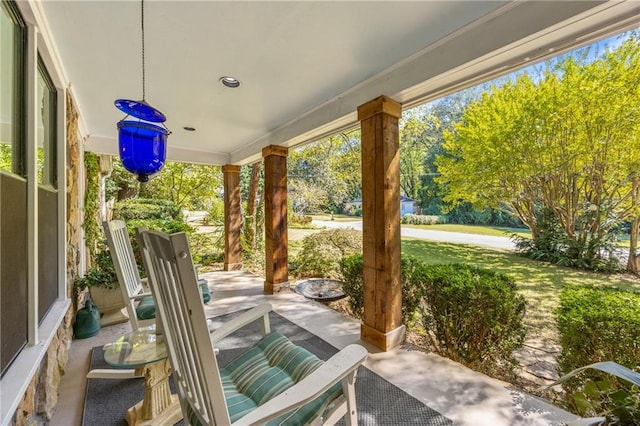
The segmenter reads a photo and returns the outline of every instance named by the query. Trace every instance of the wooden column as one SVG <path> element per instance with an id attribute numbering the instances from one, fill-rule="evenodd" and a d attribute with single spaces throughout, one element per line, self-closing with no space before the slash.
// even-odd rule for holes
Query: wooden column
<path id="1" fill-rule="evenodd" d="M 382 96 L 358 107 L 358 119 L 361 123 L 362 189 L 364 301 L 364 316 L 361 332 L 362 339 L 384 350 L 390 349 L 405 341 L 405 327 L 402 323 L 401 308 L 402 304 L 400 274 L 400 257 L 401 251 L 400 228 L 400 206 L 399 141 L 398 120 L 401 115 L 401 105 L 392 99 Z"/>
<path id="2" fill-rule="evenodd" d="M 264 285 L 264 291 L 268 294 L 276 293 L 289 288 L 288 273 L 288 238 L 287 215 L 287 148 L 279 146 L 271 145 L 261 150 L 264 161 L 265 233 L 265 267 L 266 279 Z"/>
<path id="3" fill-rule="evenodd" d="M 241 227 L 242 223 L 241 210 L 240 183 L 240 166 L 234 165 L 226 165 L 222 167 L 224 179 L 224 214 L 225 236 L 224 270 L 229 271 L 242 269 Z"/>

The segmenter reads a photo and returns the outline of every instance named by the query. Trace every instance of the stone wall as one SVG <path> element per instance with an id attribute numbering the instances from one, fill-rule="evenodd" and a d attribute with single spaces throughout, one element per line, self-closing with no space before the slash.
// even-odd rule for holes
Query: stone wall
<path id="1" fill-rule="evenodd" d="M 28 426 L 48 424 L 53 414 L 54 409 L 57 403 L 59 383 L 65 372 L 68 359 L 68 350 L 72 336 L 72 324 L 74 316 L 79 304 L 76 300 L 70 308 L 51 343 L 14 416 L 13 423 L 18 426 L 26 425 Z M 66 192 L 67 214 L 67 231 L 66 235 L 67 259 L 67 296 L 74 300 L 73 283 L 79 272 L 81 242 L 80 235 L 80 209 L 78 185 L 81 165 L 80 158 L 80 148 L 78 130 L 78 114 L 70 96 L 67 94 L 67 142 L 67 185 Z"/>

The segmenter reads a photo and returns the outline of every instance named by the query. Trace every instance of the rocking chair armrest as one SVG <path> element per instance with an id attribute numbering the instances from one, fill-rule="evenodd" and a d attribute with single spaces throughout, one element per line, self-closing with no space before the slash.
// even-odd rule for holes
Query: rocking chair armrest
<path id="1" fill-rule="evenodd" d="M 148 296 L 152 296 L 152 293 L 150 292 L 143 292 L 139 293 L 128 298 L 131 300 L 138 300 Z"/>
<path id="2" fill-rule="evenodd" d="M 211 342 L 215 345 L 218 341 L 244 326 L 262 318 L 263 322 L 263 334 L 265 335 L 270 332 L 269 316 L 268 315 L 272 308 L 271 303 L 263 303 L 247 311 L 228 321 L 210 333 Z"/>
<path id="3" fill-rule="evenodd" d="M 293 386 L 269 401 L 260 406 L 233 424 L 234 426 L 263 424 L 286 412 L 299 407 L 309 402 L 352 373 L 364 362 L 368 355 L 367 351 L 362 345 L 351 344 L 333 356 L 315 371 Z"/>

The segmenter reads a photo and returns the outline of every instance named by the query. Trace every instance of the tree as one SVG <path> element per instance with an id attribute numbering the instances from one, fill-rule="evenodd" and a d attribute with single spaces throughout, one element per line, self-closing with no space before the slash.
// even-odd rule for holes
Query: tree
<path id="1" fill-rule="evenodd" d="M 261 170 L 262 162 L 258 162 L 251 165 L 251 171 L 248 186 L 246 209 L 246 213 L 244 216 L 244 225 L 243 229 L 244 239 L 248 249 L 255 252 L 257 246 L 256 242 L 257 222 L 257 202 L 260 185 Z"/>
<path id="2" fill-rule="evenodd" d="M 137 180 L 135 175 L 125 169 L 120 160 L 116 158 L 112 158 L 112 163 L 113 169 L 109 177 L 106 179 L 105 186 L 106 195 L 105 196 L 106 200 L 110 200 L 119 201 L 137 196 L 140 188 L 140 184 Z"/>
<path id="3" fill-rule="evenodd" d="M 404 113 L 400 125 L 400 186 L 401 190 L 406 196 L 414 199 L 418 199 L 421 188 L 421 177 L 424 173 L 424 160 L 429 151 L 436 145 L 436 141 L 431 130 L 439 127 L 439 121 L 434 117 L 426 114 L 420 109 L 416 109 Z"/>
<path id="4" fill-rule="evenodd" d="M 219 196 L 222 186 L 222 173 L 219 167 L 178 162 L 167 162 L 163 170 L 154 177 L 146 184 L 141 185 L 141 195 L 150 198 L 160 198 L 170 200 L 180 207 L 188 209 L 208 209 L 208 199 Z"/>
<path id="5" fill-rule="evenodd" d="M 339 210 L 344 203 L 360 196 L 361 192 L 360 147 L 359 130 L 336 134 L 324 139 L 290 151 L 288 159 L 288 172 L 290 193 L 294 198 L 294 209 L 298 210 L 298 206 L 307 212 L 312 210 L 335 211 Z M 307 206 L 303 204 L 304 193 L 313 194 L 313 206 Z M 302 195 L 297 197 L 296 192 Z"/>
<path id="6" fill-rule="evenodd" d="M 598 258 L 618 223 L 638 216 L 638 197 L 634 197 L 633 183 L 638 177 L 640 162 L 640 44 L 634 36 L 590 63 L 586 63 L 585 58 L 566 57 L 550 68 L 537 80 L 525 73 L 499 87 L 495 86 L 467 108 L 460 123 L 454 126 L 454 131 L 445 133 L 445 154 L 436 160 L 441 176 L 437 180 L 449 188 L 445 199 L 453 203 L 467 201 L 480 208 L 489 207 L 513 210 L 531 230 L 534 240 L 540 236 L 538 217 L 542 208 L 550 210 L 566 236 L 571 256 L 575 258 Z"/>

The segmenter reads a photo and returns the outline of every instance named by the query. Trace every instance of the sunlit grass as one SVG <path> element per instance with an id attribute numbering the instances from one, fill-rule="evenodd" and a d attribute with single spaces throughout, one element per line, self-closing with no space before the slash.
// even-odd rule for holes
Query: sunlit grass
<path id="1" fill-rule="evenodd" d="M 548 263 L 525 258 L 509 251 L 469 245 L 437 242 L 414 239 L 402 238 L 402 254 L 413 256 L 429 264 L 467 263 L 506 274 L 513 277 L 520 291 L 527 300 L 527 312 L 525 321 L 529 330 L 529 337 L 552 344 L 557 342 L 555 311 L 558 306 L 558 297 L 563 288 L 569 285 L 604 286 L 640 291 L 640 278 L 627 274 L 605 274 L 557 266 Z M 289 229 L 289 254 L 294 257 L 300 249 L 302 237 L 320 230 Z M 476 230 L 483 228 L 489 230 L 484 235 L 506 235 L 499 233 L 501 228 L 495 229 L 488 227 L 461 225 L 435 225 L 439 226 L 461 226 L 455 232 L 472 228 Z M 435 229 L 428 225 L 427 229 Z"/>
<path id="2" fill-rule="evenodd" d="M 343 222 L 360 221 L 363 219 L 357 216 L 350 216 L 342 214 L 334 214 L 332 219 L 330 214 L 315 214 L 311 216 L 314 220 L 329 221 Z"/>
<path id="3" fill-rule="evenodd" d="M 525 237 L 530 237 L 531 233 L 528 229 L 488 226 L 473 225 L 453 224 L 418 225 L 404 225 L 403 223 L 402 227 L 405 227 L 428 230 L 434 230 L 452 232 L 457 232 L 469 234 L 482 235 L 497 236 L 510 237 L 514 234 Z"/>
<path id="4" fill-rule="evenodd" d="M 496 249 L 457 244 L 435 242 L 412 239 L 402 239 L 402 254 L 413 256 L 429 264 L 456 263 L 467 263 L 506 274 L 514 278 L 520 291 L 528 302 L 526 320 L 530 337 L 540 338 L 544 341 L 556 341 L 555 310 L 558 306 L 558 297 L 563 288 L 569 285 L 603 286 L 640 291 L 640 279 L 631 275 L 598 273 L 562 267 L 522 257 L 514 253 Z"/>

